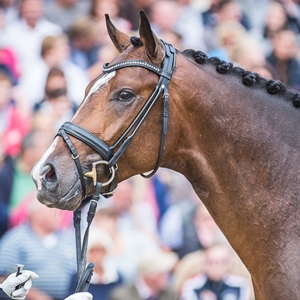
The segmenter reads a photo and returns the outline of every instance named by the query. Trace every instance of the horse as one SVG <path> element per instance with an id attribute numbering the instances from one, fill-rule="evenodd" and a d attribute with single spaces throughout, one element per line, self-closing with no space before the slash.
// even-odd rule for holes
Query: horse
<path id="1" fill-rule="evenodd" d="M 110 63 L 103 65 L 103 73 L 88 85 L 82 103 L 71 120 L 62 126 L 52 144 L 35 166 L 31 174 L 37 187 L 37 199 L 47 206 L 70 210 L 77 209 L 85 195 L 91 195 L 97 190 L 107 197 L 111 195 L 119 182 L 138 174 L 149 177 L 160 167 L 171 169 L 185 176 L 251 274 L 256 300 L 300 299 L 300 137 L 299 92 L 287 88 L 280 81 L 263 79 L 261 76 L 214 57 L 208 58 L 203 52 L 192 50 L 178 51 L 171 45 L 161 40 L 153 33 L 147 16 L 140 11 L 139 37 L 130 37 L 117 29 L 106 14 L 106 23 L 109 36 L 119 53 Z"/>

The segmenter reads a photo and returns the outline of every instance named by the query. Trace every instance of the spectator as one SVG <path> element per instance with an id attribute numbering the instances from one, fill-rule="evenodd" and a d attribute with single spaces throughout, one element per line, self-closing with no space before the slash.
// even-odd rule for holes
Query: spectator
<path id="1" fill-rule="evenodd" d="M 71 51 L 71 61 L 82 68 L 83 70 L 87 70 L 98 61 L 98 53 L 100 46 L 98 42 L 98 32 L 97 27 L 95 23 L 92 19 L 86 17 L 79 19 L 72 24 L 69 29 L 68 33 L 70 41 Z"/>
<path id="2" fill-rule="evenodd" d="M 230 21 L 239 22 L 247 30 L 251 29 L 247 19 L 242 10 L 242 8 L 239 3 L 235 0 L 218 0 L 212 2 L 211 8 L 207 11 L 203 13 L 203 17 L 205 26 L 205 41 L 207 46 L 208 52 L 218 47 L 218 41 L 214 38 L 216 26 L 221 23 Z"/>
<path id="3" fill-rule="evenodd" d="M 65 35 L 61 35 L 59 36 L 48 36 L 43 40 L 41 50 L 41 57 L 40 61 L 35 63 L 35 67 L 28 69 L 26 73 L 24 73 L 20 86 L 24 92 L 28 97 L 29 102 L 27 103 L 33 108 L 34 104 L 40 102 L 44 97 L 45 87 L 48 74 L 51 68 L 58 67 L 64 72 L 67 82 L 68 98 L 78 106 L 84 97 L 84 91 L 89 82 L 86 72 L 76 65 L 70 62 L 69 58 L 70 52 L 67 36 Z"/>
<path id="4" fill-rule="evenodd" d="M 213 243 L 226 240 L 225 239 L 212 218 L 206 208 L 202 203 L 196 204 L 187 198 L 183 199 L 170 207 L 163 219 L 161 225 L 161 239 L 162 243 L 173 251 L 181 258 L 190 253 L 199 250 L 205 249 L 212 245 Z M 176 227 L 174 224 L 176 219 Z"/>
<path id="5" fill-rule="evenodd" d="M 141 10 L 144 11 L 147 16 L 150 16 L 150 8 L 152 4 L 152 3 L 157 0 L 123 0 L 118 4 L 120 5 L 119 16 L 129 21 L 132 25 L 132 30 L 134 31 L 138 31 L 139 27 L 140 20 L 139 19 L 139 13 Z"/>
<path id="6" fill-rule="evenodd" d="M 203 272 L 204 259 L 205 255 L 205 251 L 203 250 L 199 250 L 187 254 L 179 260 L 174 270 L 173 275 L 173 285 L 175 290 L 180 294 L 182 289 L 182 287 L 185 281 L 193 277 L 199 273 Z"/>
<path id="7" fill-rule="evenodd" d="M 204 26 L 210 27 L 214 27 L 217 23 L 218 19 L 217 15 L 218 5 L 220 1 L 221 0 L 210 0 L 207 8 L 205 7 L 203 12 L 202 13 L 202 18 Z"/>
<path id="8" fill-rule="evenodd" d="M 258 40 L 249 35 L 246 35 L 239 40 L 234 46 L 231 52 L 231 61 L 236 64 L 247 70 L 251 71 L 255 68 L 262 67 L 269 67 L 271 71 L 271 66 L 267 66 L 266 58 L 265 57 L 263 48 L 261 44 L 259 44 Z"/>
<path id="9" fill-rule="evenodd" d="M 137 199 L 134 194 L 135 190 L 134 181 L 130 179 L 120 183 L 114 193 L 111 199 L 111 208 L 118 213 L 118 227 L 120 231 L 126 231 L 137 230 L 144 233 L 146 235 L 155 240 L 157 240 L 156 231 L 157 233 L 156 220 L 153 210 L 149 204 L 141 199 Z"/>
<path id="10" fill-rule="evenodd" d="M 259 41 L 263 44 L 265 55 L 268 56 L 272 52 L 273 46 L 272 42 L 273 38 L 276 34 L 278 32 L 285 29 L 290 30 L 299 35 L 299 29 L 297 25 L 291 20 L 290 20 L 286 10 L 279 1 L 274 1 L 270 1 L 265 18 L 265 25 L 262 32 L 262 37 Z"/>
<path id="11" fill-rule="evenodd" d="M 197 274 L 183 283 L 181 294 L 181 300 L 219 299 L 222 300 L 228 299 L 237 300 L 249 300 L 250 294 L 250 284 L 246 278 L 238 275 L 233 275 L 230 270 L 231 256 L 230 248 L 225 244 L 216 244 L 205 250 L 205 254 L 203 272 Z"/>
<path id="12" fill-rule="evenodd" d="M 258 40 L 250 36 L 246 36 L 241 38 L 233 48 L 231 55 L 231 59 L 233 63 L 245 69 L 259 74 L 260 76 L 269 80 L 276 78 L 278 76 L 274 68 L 271 64 L 267 62 L 266 57 L 265 59 L 263 48 L 261 44 L 259 44 Z"/>
<path id="13" fill-rule="evenodd" d="M 296 34 L 292 31 L 288 30 L 281 30 L 275 34 L 272 40 L 273 47 L 273 51 L 267 58 L 267 60 L 277 73 L 277 78 L 273 78 L 281 81 L 289 87 L 295 89 L 300 90 L 300 65 L 297 59 L 297 50 L 298 52 L 297 38 Z"/>
<path id="14" fill-rule="evenodd" d="M 13 86 L 14 84 L 15 86 L 18 82 L 20 76 L 19 63 L 15 54 L 13 50 L 9 48 L 0 48 L 0 69 L 4 69 L 2 68 L 5 67 L 5 69 L 11 78 Z"/>
<path id="15" fill-rule="evenodd" d="M 47 2 L 45 9 L 45 17 L 50 21 L 60 26 L 65 33 L 69 30 L 70 26 L 78 19 L 88 14 L 89 7 L 90 5 L 90 1 L 68 0 L 53 0 Z"/>
<path id="16" fill-rule="evenodd" d="M 172 185 L 176 185 L 176 178 L 177 176 L 181 177 L 181 174 L 178 173 L 169 169 L 162 169 L 162 168 L 158 170 L 158 171 L 152 178 L 152 182 L 155 193 L 155 197 L 156 199 L 159 212 L 158 227 L 159 227 L 162 218 L 169 207 L 170 207 L 171 203 L 171 197 L 172 197 L 171 193 Z"/>
<path id="17" fill-rule="evenodd" d="M 294 29 L 296 33 L 299 33 L 300 29 L 300 5 L 299 1 L 295 0 L 281 0 L 281 2 L 287 14 L 289 24 L 291 24 L 291 28 L 289 29 Z"/>
<path id="18" fill-rule="evenodd" d="M 64 299 L 68 293 L 68 285 L 71 275 L 75 269 L 75 250 L 73 233 L 57 230 L 60 222 L 61 215 L 58 210 L 49 208 L 38 202 L 35 197 L 35 201 L 31 203 L 29 212 L 30 212 L 28 224 L 21 225 L 14 228 L 7 232 L 0 241 L 0 266 L 1 274 L 7 275 L 15 271 L 16 267 L 16 262 L 21 262 L 29 269 L 39 274 L 39 279 L 34 282 L 32 287 L 28 294 L 26 299 L 31 300 L 53 300 Z"/>
<path id="19" fill-rule="evenodd" d="M 250 27 L 250 32 L 256 39 L 260 40 L 264 29 L 266 15 L 268 10 L 268 7 L 269 3 L 273 0 L 238 0 L 238 1 L 242 8 L 244 13 L 249 21 Z"/>
<path id="20" fill-rule="evenodd" d="M 0 1 L 0 27 L 1 31 L 2 31 L 6 24 L 5 12 L 5 8 L 1 5 L 1 0 Z"/>
<path id="21" fill-rule="evenodd" d="M 209 57 L 215 56 L 227 62 L 232 61 L 232 53 L 239 42 L 242 38 L 247 35 L 247 33 L 243 26 L 237 21 L 225 21 L 220 23 L 215 27 L 216 41 L 216 48 L 209 52 L 208 55 Z"/>
<path id="22" fill-rule="evenodd" d="M 93 300 L 109 300 L 112 290 L 118 286 L 123 282 L 122 278 L 115 265 L 113 260 L 110 257 L 110 252 L 113 245 L 112 241 L 109 235 L 105 230 L 95 229 L 90 231 L 89 235 L 89 239 L 87 251 L 87 262 L 93 262 L 95 265 L 93 275 L 91 279 L 91 283 L 88 290 L 93 296 Z M 77 273 L 72 276 L 70 285 L 69 294 L 74 293 L 78 282 Z"/>
<path id="23" fill-rule="evenodd" d="M 0 239 L 8 229 L 9 211 L 8 206 L 9 208 L 9 197 L 11 193 L 12 188 L 13 174 L 13 162 L 11 157 L 4 152 L 1 134 L 0 135 Z"/>
<path id="24" fill-rule="evenodd" d="M 251 29 L 250 28 L 249 20 L 247 18 L 240 4 L 235 0 L 220 0 L 217 6 L 217 11 L 218 23 L 226 21 L 233 20 L 240 22 L 245 28 L 247 30 Z"/>
<path id="25" fill-rule="evenodd" d="M 18 18 L 18 14 L 16 6 L 16 1 L 12 0 L 0 0 L 0 13 L 3 13 L 3 19 L 5 24 L 7 24 L 17 19 Z M 1 24 L 0 27 L 1 29 Z"/>
<path id="26" fill-rule="evenodd" d="M 176 31 L 171 29 L 169 30 L 161 31 L 160 36 L 161 39 L 173 45 L 174 47 L 175 48 L 179 50 L 179 51 L 183 51 L 185 48 L 182 43 L 182 35 Z"/>
<path id="27" fill-rule="evenodd" d="M 285 29 L 287 22 L 287 16 L 280 2 L 276 1 L 271 1 L 269 4 L 267 13 L 265 19 L 265 24 L 264 31 L 263 33 L 265 38 L 271 40 L 276 32 L 282 29 Z"/>
<path id="28" fill-rule="evenodd" d="M 281 4 L 283 8 L 287 18 L 286 22 L 285 27 L 284 29 L 288 29 L 293 31 L 297 34 L 299 34 L 300 32 L 300 8 L 299 1 L 295 0 L 277 0 Z M 276 0 L 272 0 L 275 1 L 277 1 Z"/>
<path id="29" fill-rule="evenodd" d="M 178 2 L 179 6 L 179 10 L 178 15 L 174 29 L 177 32 L 182 36 L 182 45 L 186 48 L 197 49 L 206 52 L 206 47 L 204 39 L 204 27 L 203 23 L 202 16 L 198 10 L 192 5 L 193 0 L 179 0 Z"/>
<path id="30" fill-rule="evenodd" d="M 9 227 L 13 227 L 18 226 L 27 222 L 28 222 L 29 217 L 30 213 L 30 206 L 33 201 L 36 201 L 36 191 L 34 191 L 30 193 L 30 194 L 23 198 L 21 203 L 14 209 L 10 212 L 9 217 Z M 59 229 L 68 229 L 72 227 L 73 225 L 73 212 L 71 211 L 66 210 L 62 210 L 60 211 L 61 217 L 61 223 L 58 224 Z"/>
<path id="31" fill-rule="evenodd" d="M 123 6 L 124 2 L 122 0 L 121 4 L 118 0 L 109 1 L 101 0 L 92 0 L 90 12 L 88 16 L 89 20 L 94 24 L 94 29 L 97 33 L 97 38 L 93 41 L 99 49 L 96 53 L 95 50 L 92 50 L 94 63 L 90 65 L 87 71 L 90 79 L 92 80 L 98 76 L 102 73 L 102 67 L 104 63 L 109 62 L 118 55 L 118 52 L 111 42 L 108 34 L 106 28 L 105 14 L 109 14 L 109 16 L 113 23 L 119 30 L 124 32 L 129 33 L 132 28 L 131 23 L 125 18 L 119 15 L 120 11 Z M 138 17 L 138 11 L 136 17 Z M 97 53 L 97 57 L 94 56 Z"/>
<path id="32" fill-rule="evenodd" d="M 53 135 L 52 131 L 30 131 L 24 138 L 22 142 L 20 155 L 16 159 L 14 162 L 12 189 L 11 195 L 9 196 L 10 200 L 9 205 L 10 211 L 17 209 L 18 205 L 22 203 L 22 200 L 36 189 L 31 177 L 31 171 L 34 165 L 39 159 L 49 146 L 53 139 Z"/>
<path id="33" fill-rule="evenodd" d="M 108 33 L 106 29 L 105 14 L 109 14 L 111 20 L 118 30 L 125 32 L 129 32 L 132 27 L 131 23 L 127 20 L 119 16 L 119 1 L 117 0 L 105 1 L 107 0 L 92 0 L 90 12 L 89 16 L 95 21 L 97 28 L 99 36 L 98 42 L 102 46 L 111 43 Z"/>
<path id="34" fill-rule="evenodd" d="M 92 226 L 97 229 L 107 230 L 112 240 L 114 246 L 112 247 L 110 255 L 125 282 L 130 283 L 133 281 L 136 274 L 136 268 L 139 257 L 146 251 L 154 250 L 158 248 L 158 244 L 150 237 L 139 230 L 135 229 L 120 230 L 118 225 L 119 223 L 119 215 L 108 203 L 108 206 L 100 208 L 96 214 Z"/>
<path id="35" fill-rule="evenodd" d="M 158 232 L 159 230 L 160 224 L 163 217 L 169 207 L 172 203 L 172 194 L 171 192 L 172 188 L 172 184 L 176 185 L 175 181 L 178 176 L 182 178 L 180 174 L 173 171 L 169 169 L 161 168 L 148 180 L 144 180 L 144 178 L 140 176 L 134 177 L 135 195 L 137 201 L 141 201 L 146 203 L 151 209 L 156 220 L 156 227 Z"/>
<path id="36" fill-rule="evenodd" d="M 175 30 L 176 23 L 178 19 L 180 6 L 177 1 L 167 0 L 163 0 L 161 1 L 154 1 L 151 6 L 151 9 L 149 17 L 151 24 L 152 29 L 159 38 L 161 33 L 161 32 L 166 31 Z"/>
<path id="37" fill-rule="evenodd" d="M 2 135 L 2 139 L 4 150 L 7 154 L 13 157 L 19 154 L 21 145 L 22 139 L 28 132 L 30 128 L 29 116 L 21 110 L 18 106 L 18 102 L 17 98 L 13 98 L 14 94 L 11 78 L 8 74 L 0 71 L 0 132 L 3 136 Z"/>
<path id="38" fill-rule="evenodd" d="M 177 300 L 180 298 L 170 286 L 170 275 L 176 264 L 178 259 L 174 253 L 158 250 L 158 251 L 146 253 L 139 259 L 137 267 L 138 271 L 138 274 L 133 284 L 121 286 L 114 290 L 110 299 L 115 300 L 127 299 L 134 300 L 154 299 L 159 300 Z"/>
<path id="39" fill-rule="evenodd" d="M 43 18 L 44 2 L 41 0 L 21 0 L 19 9 L 20 17 L 6 26 L 1 33 L 0 44 L 1 47 L 9 47 L 14 51 L 20 64 L 21 72 L 21 76 L 27 70 L 32 68 L 32 66 L 40 56 L 40 50 L 43 39 L 49 35 L 57 35 L 61 33 L 61 29 L 58 25 L 54 24 Z"/>
<path id="40" fill-rule="evenodd" d="M 98 52 L 98 58 L 97 62 L 92 65 L 88 70 L 88 75 L 91 80 L 92 80 L 99 76 L 102 72 L 102 70 L 103 64 L 112 61 L 119 53 L 116 49 L 113 43 L 108 43 L 106 44 L 101 46 Z"/>
<path id="41" fill-rule="evenodd" d="M 34 108 L 35 112 L 34 114 L 41 114 L 45 116 L 52 116 L 53 123 L 52 128 L 54 133 L 58 130 L 63 123 L 70 120 L 74 114 L 77 108 L 76 103 L 71 102 L 67 95 L 67 82 L 64 73 L 61 69 L 53 67 L 55 68 L 50 69 L 47 79 L 45 89 L 45 97 L 43 100 L 36 104 Z"/>
<path id="42" fill-rule="evenodd" d="M 9 207 L 9 203 L 12 192 L 14 167 L 13 166 L 13 158 L 17 156 L 20 152 L 22 139 L 28 132 L 30 127 L 29 118 L 18 106 L 20 100 L 14 101 L 18 98 L 15 95 L 15 89 L 12 85 L 12 79 L 6 72 L 0 71 L 0 237 L 8 230 Z"/>

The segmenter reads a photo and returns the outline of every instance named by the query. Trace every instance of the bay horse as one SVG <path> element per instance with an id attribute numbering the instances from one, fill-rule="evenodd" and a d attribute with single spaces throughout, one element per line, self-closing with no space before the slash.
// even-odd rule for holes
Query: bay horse
<path id="1" fill-rule="evenodd" d="M 140 12 L 139 38 L 131 37 L 115 28 L 107 15 L 106 20 L 109 35 L 119 54 L 112 62 L 104 65 L 102 74 L 88 85 L 84 99 L 71 121 L 62 126 L 53 142 L 32 171 L 32 176 L 37 188 L 39 201 L 50 207 L 72 210 L 77 208 L 85 195 L 92 195 L 100 182 L 100 192 L 109 196 L 118 183 L 137 174 L 144 174 L 160 167 L 172 169 L 185 176 L 251 274 L 256 300 L 290 300 L 300 299 L 300 114 L 300 94 L 287 88 L 279 81 L 269 80 L 216 58 L 208 58 L 203 52 L 191 50 L 179 51 L 155 36 L 145 14 Z"/>

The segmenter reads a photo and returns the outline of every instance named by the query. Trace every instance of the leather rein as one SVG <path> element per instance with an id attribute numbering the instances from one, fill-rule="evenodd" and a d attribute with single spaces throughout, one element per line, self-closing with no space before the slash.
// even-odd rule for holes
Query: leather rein
<path id="1" fill-rule="evenodd" d="M 175 65 L 175 48 L 171 45 L 161 40 L 165 49 L 165 57 L 161 68 L 148 62 L 140 60 L 128 60 L 117 63 L 110 66 L 108 63 L 104 64 L 102 69 L 103 73 L 109 73 L 123 68 L 132 67 L 140 67 L 145 68 L 159 75 L 159 80 L 154 90 L 142 108 L 128 127 L 113 145 L 109 146 L 102 140 L 95 135 L 78 125 L 71 122 L 64 123 L 60 128 L 57 134 L 62 137 L 68 148 L 77 168 L 82 188 L 82 198 L 86 198 L 86 190 L 84 176 L 92 178 L 96 190 L 91 200 L 87 218 L 87 225 L 82 244 L 81 241 L 80 225 L 81 219 L 81 206 L 74 211 L 74 222 L 76 241 L 78 284 L 75 292 L 80 292 L 87 291 L 93 271 L 93 262 L 86 267 L 86 256 L 89 228 L 95 213 L 100 194 L 106 197 L 112 196 L 114 190 L 117 186 L 117 161 L 128 147 L 137 131 L 140 127 L 158 98 L 162 95 L 163 104 L 162 117 L 162 127 L 160 147 L 155 168 L 147 175 L 141 174 L 144 178 L 149 178 L 155 174 L 159 167 L 161 162 L 163 152 L 165 137 L 167 133 L 168 121 L 168 102 L 169 100 L 168 87 Z M 69 135 L 74 137 L 94 149 L 104 159 L 92 163 L 92 171 L 84 173 L 81 166 L 78 153 L 70 139 Z M 96 167 L 101 164 L 104 165 L 109 180 L 104 183 L 97 181 L 97 172 Z"/>

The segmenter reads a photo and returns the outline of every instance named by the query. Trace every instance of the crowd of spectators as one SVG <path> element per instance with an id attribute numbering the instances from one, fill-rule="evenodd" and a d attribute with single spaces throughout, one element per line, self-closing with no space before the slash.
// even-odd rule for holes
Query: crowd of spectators
<path id="1" fill-rule="evenodd" d="M 0 274 L 3 278 L 15 270 L 17 263 L 25 264 L 27 268 L 41 275 L 26 299 L 53 300 L 62 299 L 73 292 L 76 285 L 75 249 L 73 243 L 72 212 L 53 211 L 39 206 L 35 196 L 35 187 L 30 176 L 33 165 L 48 147 L 61 124 L 71 118 L 83 98 L 86 85 L 101 73 L 102 65 L 118 55 L 106 31 L 104 14 L 108 13 L 116 27 L 129 35 L 138 35 L 139 11 L 143 10 L 149 17 L 153 31 L 161 38 L 172 44 L 180 51 L 189 48 L 206 52 L 210 56 L 214 56 L 260 74 L 267 79 L 278 79 L 289 87 L 300 91 L 300 1 L 292 0 L 0 0 Z M 96 262 L 95 270 L 90 289 L 96 299 L 181 299 L 185 300 L 202 299 L 228 299 L 245 300 L 254 299 L 249 275 L 202 203 L 195 195 L 189 183 L 180 175 L 169 170 L 162 169 L 150 180 L 135 177 L 120 184 L 113 197 L 107 200 L 101 200 L 92 227 L 87 259 Z M 6 298 L 1 293 L 0 300 Z"/>

